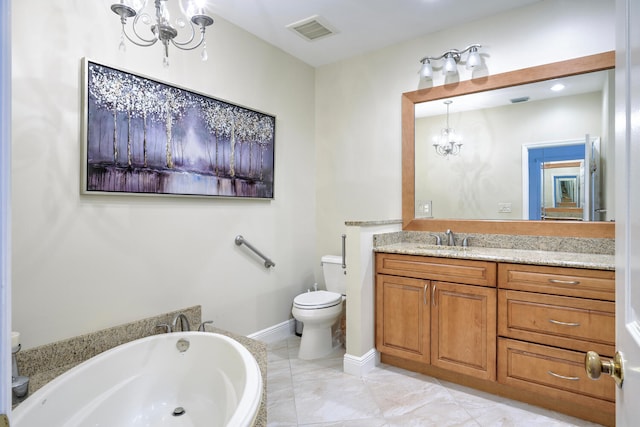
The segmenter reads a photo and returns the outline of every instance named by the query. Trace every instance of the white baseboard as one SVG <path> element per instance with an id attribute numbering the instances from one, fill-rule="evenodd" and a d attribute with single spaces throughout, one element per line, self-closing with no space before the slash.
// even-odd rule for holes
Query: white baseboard
<path id="1" fill-rule="evenodd" d="M 379 354 L 375 349 L 371 349 L 362 356 L 359 357 L 348 354 L 344 354 L 343 365 L 343 369 L 345 373 L 360 377 L 364 376 L 376 367 L 379 363 Z"/>
<path id="2" fill-rule="evenodd" d="M 268 344 L 276 342 L 287 338 L 295 333 L 295 319 L 289 319 L 289 320 L 254 333 L 247 336 L 248 337 Z"/>

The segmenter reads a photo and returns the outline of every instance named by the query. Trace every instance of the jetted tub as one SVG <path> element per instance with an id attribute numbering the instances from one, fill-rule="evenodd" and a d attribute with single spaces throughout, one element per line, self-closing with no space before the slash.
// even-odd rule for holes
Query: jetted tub
<path id="1" fill-rule="evenodd" d="M 219 334 L 202 332 L 178 332 L 151 336 L 124 344 L 93 357 L 63 374 L 44 386 L 19 405 L 12 414 L 12 427 L 68 427 L 107 426 L 111 427 L 166 426 L 252 426 L 259 409 L 263 388 L 260 370 L 255 359 L 247 349 L 235 340 Z"/>

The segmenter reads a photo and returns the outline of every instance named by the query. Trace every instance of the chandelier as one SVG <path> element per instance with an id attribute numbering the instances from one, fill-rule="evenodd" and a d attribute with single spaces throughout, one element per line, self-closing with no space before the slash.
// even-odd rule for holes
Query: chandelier
<path id="1" fill-rule="evenodd" d="M 121 0 L 111 5 L 111 10 L 120 17 L 120 21 L 122 25 L 121 39 L 119 47 L 121 51 L 126 50 L 125 38 L 137 46 L 146 47 L 152 46 L 159 41 L 162 45 L 164 54 L 163 65 L 169 66 L 169 43 L 181 50 L 193 50 L 203 45 L 201 56 L 203 62 L 207 60 L 205 33 L 207 27 L 213 24 L 215 20 L 204 13 L 205 0 Z M 180 12 L 182 16 L 179 16 L 172 21 L 171 13 Z M 198 28 L 200 35 L 196 37 L 196 28 Z M 183 32 L 179 35 L 182 40 L 178 41 L 179 30 Z M 154 3 L 153 9 L 149 3 Z M 134 19 L 128 21 L 129 17 Z"/>
<path id="2" fill-rule="evenodd" d="M 461 137 L 457 136 L 454 130 L 449 125 L 449 110 L 450 104 L 454 101 L 448 100 L 443 102 L 447 105 L 446 120 L 446 127 L 442 129 L 440 135 L 434 138 L 436 141 L 433 145 L 437 154 L 448 158 L 451 155 L 458 155 L 460 152 L 462 144 L 460 141 Z"/>
<path id="3" fill-rule="evenodd" d="M 469 52 L 466 61 L 461 61 L 466 64 L 466 69 L 473 69 L 479 67 L 482 63 L 482 59 L 478 51 L 481 46 L 480 44 L 473 44 L 462 50 L 452 49 L 445 52 L 441 55 L 436 57 L 430 57 L 428 56 L 421 59 L 422 66 L 419 72 L 421 77 L 429 80 L 433 78 L 433 70 L 431 61 L 443 61 L 442 68 L 444 75 L 454 75 L 458 73 L 458 69 L 457 65 L 461 60 L 463 53 Z"/>

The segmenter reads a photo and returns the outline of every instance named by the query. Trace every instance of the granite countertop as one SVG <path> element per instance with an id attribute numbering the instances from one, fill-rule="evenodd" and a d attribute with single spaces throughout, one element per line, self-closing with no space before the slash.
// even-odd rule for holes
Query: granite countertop
<path id="1" fill-rule="evenodd" d="M 594 269 L 601 270 L 615 270 L 615 255 L 611 255 L 535 250 L 510 249 L 479 247 L 439 246 L 415 242 L 399 242 L 374 247 L 374 252 L 390 253 L 448 258 L 527 264 Z"/>

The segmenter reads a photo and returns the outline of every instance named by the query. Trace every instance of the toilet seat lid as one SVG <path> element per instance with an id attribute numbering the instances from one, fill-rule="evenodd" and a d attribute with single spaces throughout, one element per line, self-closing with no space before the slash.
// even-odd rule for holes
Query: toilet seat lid
<path id="1" fill-rule="evenodd" d="M 327 308 L 339 304 L 342 300 L 342 295 L 338 293 L 320 290 L 322 291 L 309 292 L 298 295 L 294 300 L 294 306 L 301 308 L 314 309 Z"/>

